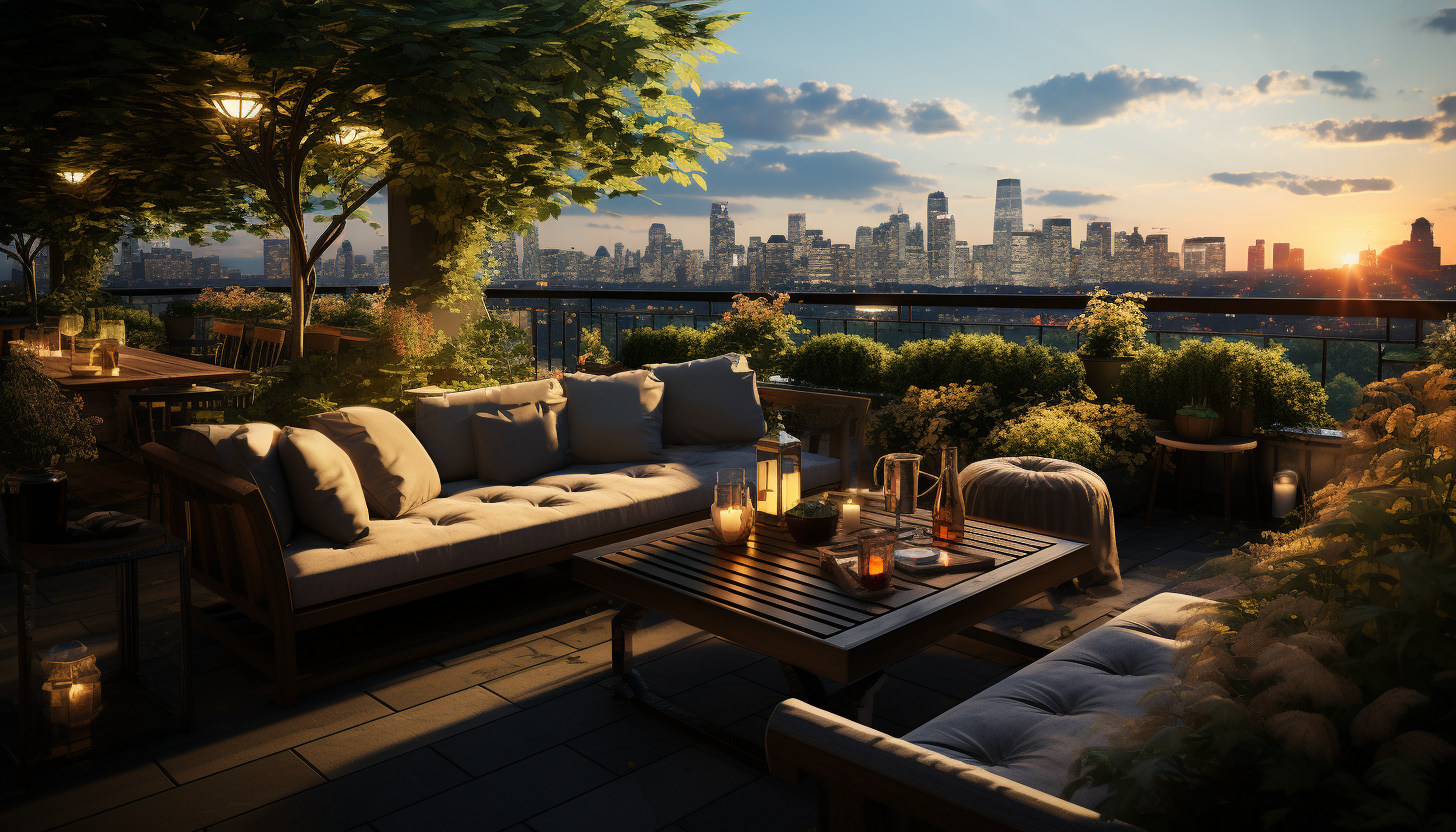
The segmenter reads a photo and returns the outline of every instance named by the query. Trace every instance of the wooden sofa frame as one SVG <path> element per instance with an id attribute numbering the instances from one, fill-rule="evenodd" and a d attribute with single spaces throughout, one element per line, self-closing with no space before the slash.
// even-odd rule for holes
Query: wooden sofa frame
<path id="1" fill-rule="evenodd" d="M 391 646 L 374 646 L 300 673 L 297 638 L 300 632 L 569 559 L 572 555 L 705 518 L 707 509 L 572 543 L 295 610 L 281 550 L 262 492 L 252 483 L 232 476 L 153 442 L 141 448 L 143 458 L 162 483 L 162 518 L 172 532 L 190 542 L 192 578 L 267 633 L 249 637 L 224 621 L 230 611 L 218 616 L 194 604 L 190 612 L 191 623 L 230 649 L 273 681 L 279 706 L 291 706 L 301 694 L 464 645 L 501 632 L 585 608 L 605 597 L 583 586 L 509 606 L 469 627 L 451 626 L 438 633 L 401 633 Z M 842 483 L 854 476 L 845 443 L 855 441 L 854 460 L 861 458 L 867 400 L 856 397 L 763 389 L 763 399 L 789 406 L 835 407 L 845 414 L 828 432 L 830 453 L 841 460 Z M 805 443 L 811 451 L 819 446 L 817 436 Z"/>

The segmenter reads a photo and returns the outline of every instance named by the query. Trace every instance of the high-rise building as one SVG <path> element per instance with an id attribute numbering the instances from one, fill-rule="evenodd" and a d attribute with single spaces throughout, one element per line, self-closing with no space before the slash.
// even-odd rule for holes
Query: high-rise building
<path id="1" fill-rule="evenodd" d="M 490 251 L 497 265 L 499 279 L 506 281 L 518 281 L 521 276 L 519 257 L 517 252 L 516 235 L 512 233 L 505 238 L 496 241 L 491 244 Z"/>
<path id="2" fill-rule="evenodd" d="M 762 274 L 757 281 L 759 288 L 775 289 L 787 283 L 792 278 L 793 262 L 793 246 L 785 236 L 776 234 L 770 236 L 764 246 Z"/>
<path id="3" fill-rule="evenodd" d="M 1148 234 L 1145 239 L 1145 246 L 1152 280 L 1167 281 L 1170 273 L 1178 271 L 1175 264 L 1170 271 L 1169 264 L 1169 238 L 1167 233 L 1161 232 Z M 1176 261 L 1176 251 L 1172 255 Z"/>
<path id="4" fill-rule="evenodd" d="M 856 230 L 854 247 L 855 257 L 855 283 L 862 285 L 872 284 L 875 280 L 876 252 L 873 240 L 873 228 L 869 226 L 859 226 Z"/>
<path id="5" fill-rule="evenodd" d="M 385 245 L 373 252 L 373 268 L 375 280 L 382 283 L 387 283 L 390 275 L 389 266 L 389 246 Z"/>
<path id="6" fill-rule="evenodd" d="M 1072 231 L 1070 218 L 1049 218 L 1042 221 L 1043 260 L 1047 271 L 1046 286 L 1062 286 L 1071 283 L 1071 265 Z"/>
<path id="7" fill-rule="evenodd" d="M 1046 286 L 1044 263 L 1041 253 L 1043 234 L 1038 231 L 1012 231 L 1005 247 L 1006 253 L 1008 283 L 1012 285 L 1033 286 Z"/>
<path id="8" fill-rule="evenodd" d="M 993 244 L 998 245 L 1009 241 L 1011 232 L 1023 231 L 1021 184 L 1019 179 L 1001 179 L 996 182 L 996 196 L 994 212 L 993 237 Z"/>
<path id="9" fill-rule="evenodd" d="M 1224 237 L 1195 237 L 1184 239 L 1182 246 L 1183 267 L 1185 271 L 1200 276 L 1220 275 L 1226 273 L 1226 249 Z"/>
<path id="10" fill-rule="evenodd" d="M 831 268 L 832 279 L 836 284 L 845 285 L 853 285 L 855 281 L 855 257 L 854 250 L 850 245 L 842 243 L 835 243 L 830 246 Z"/>
<path id="11" fill-rule="evenodd" d="M 1359 265 L 1363 268 L 1378 268 L 1378 252 L 1372 247 L 1367 247 L 1367 249 L 1361 251 L 1359 255 Z"/>
<path id="12" fill-rule="evenodd" d="M 996 247 L 992 244 L 980 244 L 971 247 L 971 261 L 969 279 L 963 282 L 973 285 L 991 281 Z"/>
<path id="13" fill-rule="evenodd" d="M 951 285 L 965 285 L 970 282 L 971 268 L 971 249 L 969 243 L 963 240 L 956 240 L 954 246 Z"/>
<path id="14" fill-rule="evenodd" d="M 264 270 L 264 280 L 281 279 L 289 279 L 291 275 L 290 260 L 290 240 L 286 238 L 282 239 L 263 239 Z"/>
<path id="15" fill-rule="evenodd" d="M 1247 271 L 1252 274 L 1262 273 L 1265 269 L 1266 257 L 1265 241 L 1262 239 L 1257 239 L 1253 245 L 1249 246 L 1248 251 L 1248 258 Z"/>
<path id="16" fill-rule="evenodd" d="M 807 276 L 810 281 L 817 282 L 827 282 L 833 279 L 833 264 L 831 242 L 823 237 L 822 231 L 818 231 L 805 237 L 808 245 L 807 256 Z"/>
<path id="17" fill-rule="evenodd" d="M 729 260 L 736 245 L 735 226 L 729 214 L 727 203 L 713 202 L 710 207 L 709 228 L 709 242 L 707 254 L 710 259 Z"/>
<path id="18" fill-rule="evenodd" d="M 352 247 L 352 243 L 348 240 L 344 240 L 339 246 L 336 253 L 336 268 L 339 279 L 345 282 L 352 282 L 355 274 L 355 262 Z"/>
<path id="19" fill-rule="evenodd" d="M 955 219 L 949 212 L 948 199 L 942 191 L 930 193 L 927 199 L 927 236 L 926 247 L 930 282 L 950 286 L 955 278 Z"/>
<path id="20" fill-rule="evenodd" d="M 539 241 L 539 230 L 536 224 L 532 223 L 524 237 L 523 243 L 522 276 L 524 280 L 534 283 L 542 282 L 543 277 L 540 246 Z"/>
<path id="21" fill-rule="evenodd" d="M 644 252 L 644 279 L 660 281 L 671 281 L 674 277 L 671 259 L 670 238 L 663 223 L 654 223 L 649 226 L 647 247 Z"/>
<path id="22" fill-rule="evenodd" d="M 614 243 L 612 259 L 612 275 L 614 280 L 621 280 L 625 269 L 624 252 L 624 244 L 620 242 Z"/>
<path id="23" fill-rule="evenodd" d="M 1304 249 L 1300 248 L 1291 248 L 1288 256 L 1287 271 L 1292 274 L 1303 272 L 1305 268 L 1304 259 Z"/>
<path id="24" fill-rule="evenodd" d="M 1288 263 L 1289 259 L 1290 243 L 1276 243 L 1272 245 L 1272 271 L 1277 274 L 1282 274 L 1288 271 L 1289 265 Z"/>
<path id="25" fill-rule="evenodd" d="M 1381 251 L 1379 262 L 1382 269 L 1404 268 L 1419 271 L 1435 271 L 1441 268 L 1441 248 L 1434 245 L 1434 240 L 1432 224 L 1422 216 L 1412 223 L 1409 240 L 1386 248 Z"/>
<path id="26" fill-rule="evenodd" d="M 799 245 L 803 243 L 805 235 L 807 229 L 805 213 L 790 213 L 788 216 L 788 222 L 787 241 L 792 245 Z"/>

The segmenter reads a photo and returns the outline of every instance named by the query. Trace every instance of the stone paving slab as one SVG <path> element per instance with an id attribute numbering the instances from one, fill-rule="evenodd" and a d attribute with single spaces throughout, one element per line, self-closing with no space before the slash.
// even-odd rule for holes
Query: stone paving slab
<path id="1" fill-rule="evenodd" d="M 639 713 L 635 708 L 615 701 L 606 689 L 592 685 L 437 742 L 432 747 L 473 776 L 481 776 L 523 760 L 548 747 L 566 743 L 575 738 Z"/>
<path id="2" fill-rule="evenodd" d="M 433 699 L 490 681 L 570 653 L 572 648 L 553 639 L 542 637 L 516 644 L 504 645 L 476 657 L 443 667 L 436 666 L 422 668 L 413 676 L 368 689 L 371 695 L 395 710 L 403 710 Z"/>
<path id="3" fill-rule="evenodd" d="M 612 723 L 571 740 L 566 745 L 616 775 L 623 776 L 676 752 L 693 744 L 693 738 L 683 732 L 670 727 L 660 720 L 634 709 L 634 715 Z"/>
<path id="4" fill-rule="evenodd" d="M 81 781 L 71 781 L 33 794 L 24 802 L 0 808 L 0 829 L 15 830 L 48 828 L 84 818 L 174 787 L 173 783 L 155 763 L 148 760 L 115 767 Z"/>

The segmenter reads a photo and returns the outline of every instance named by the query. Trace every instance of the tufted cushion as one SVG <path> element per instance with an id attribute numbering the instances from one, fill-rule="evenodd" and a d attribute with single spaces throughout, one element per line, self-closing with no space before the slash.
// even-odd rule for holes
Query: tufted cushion
<path id="1" fill-rule="evenodd" d="M 569 428 L 571 460 L 585 463 L 617 463 L 652 461 L 661 458 L 663 447 L 662 429 L 664 384 L 649 370 L 637 370 L 606 376 L 578 373 L 564 376 L 563 383 L 568 403 L 566 419 Z"/>
<path id="2" fill-rule="evenodd" d="M 336 543 L 349 543 L 367 535 L 370 529 L 367 501 L 358 474 L 347 454 L 327 437 L 317 431 L 286 427 L 279 442 L 278 453 L 288 481 L 289 493 L 296 518 L 323 537 Z"/>
<path id="3" fill-rule="evenodd" d="M 756 374 L 751 370 L 745 356 L 729 354 L 681 363 L 656 365 L 651 371 L 664 383 L 662 438 L 667 445 L 734 444 L 756 441 L 765 434 L 765 422 L 756 384 Z"/>
<path id="4" fill-rule="evenodd" d="M 434 462 L 441 481 L 446 483 L 477 478 L 470 417 L 484 405 L 517 405 L 540 401 L 546 401 L 556 407 L 559 416 L 566 403 L 561 383 L 553 378 L 536 381 L 450 393 L 440 396 L 421 397 L 416 404 L 416 432 L 420 441 Z M 568 438 L 561 436 L 563 448 L 568 446 Z"/>
<path id="5" fill-rule="evenodd" d="M 442 495 L 394 520 L 372 520 L 368 537 L 342 547 L 315 533 L 301 533 L 283 554 L 296 608 L 304 607 L 509 558 L 700 511 L 705 513 L 711 503 L 716 471 L 729 468 L 755 469 L 752 445 L 668 447 L 659 463 L 575 465 L 517 485 L 492 485 L 472 480 L 444 484 Z M 804 453 L 803 483 L 806 490 L 826 487 L 839 481 L 840 465 L 834 458 Z"/>
<path id="6" fill-rule="evenodd" d="M 560 443 L 557 430 L 558 420 L 556 411 L 544 401 L 515 406 L 485 406 L 473 416 L 473 438 L 476 457 L 477 478 L 486 482 L 513 483 L 524 481 L 564 467 L 566 463 L 566 450 Z"/>
<path id="7" fill-rule="evenodd" d="M 1142 713 L 1139 700 L 1152 689 L 1171 683 L 1179 628 L 1191 617 L 1212 607 L 1211 603 L 1193 596 L 1165 592 L 1137 605 L 1097 629 L 1042 658 L 908 734 L 903 739 L 1054 796 L 1061 796 L 1068 782 L 1071 763 L 1082 749 L 1106 743 L 1120 722 Z M 1071 800 L 1089 808 L 1105 798 L 1105 790 L 1082 789 Z"/>
<path id="8" fill-rule="evenodd" d="M 282 549 L 293 536 L 295 520 L 286 477 L 276 449 L 282 430 L 268 423 L 249 423 L 242 425 L 186 425 L 179 431 L 179 449 L 182 454 L 213 466 L 232 476 L 252 482 L 261 491 Z"/>
<path id="9" fill-rule="evenodd" d="M 1065 538 L 1087 541 L 1099 566 L 1081 577 L 1083 584 L 1105 583 L 1120 592 L 1122 586 L 1118 559 L 1112 503 L 1105 482 L 1091 470 L 1072 462 L 1039 457 L 1007 457 L 979 461 L 964 467 L 959 477 L 967 515 L 994 522 L 1000 522 Z"/>
<path id="10" fill-rule="evenodd" d="M 308 427 L 325 435 L 348 455 L 360 479 L 368 507 L 373 515 L 392 519 L 440 494 L 441 482 L 435 465 L 413 432 L 394 414 L 378 408 L 355 406 L 308 417 Z"/>

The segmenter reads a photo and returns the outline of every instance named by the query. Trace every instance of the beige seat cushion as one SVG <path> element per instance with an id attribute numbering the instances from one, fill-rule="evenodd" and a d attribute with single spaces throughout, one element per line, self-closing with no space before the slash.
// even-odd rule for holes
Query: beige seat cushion
<path id="1" fill-rule="evenodd" d="M 485 406 L 473 416 L 473 438 L 478 479 L 489 482 L 516 483 L 566 467 L 566 449 L 559 443 L 557 409 L 545 402 L 536 402 L 515 406 Z"/>
<path id="2" fill-rule="evenodd" d="M 351 543 L 368 534 L 370 527 L 367 502 L 360 479 L 348 455 L 325 435 L 317 431 L 286 427 L 279 442 L 279 456 L 287 478 L 292 505 L 298 521 L 334 543 Z"/>
<path id="3" fill-rule="evenodd" d="M 304 531 L 284 553 L 295 606 L 305 607 L 572 543 L 650 523 L 705 512 L 711 503 L 716 471 L 739 467 L 753 474 L 754 452 L 751 445 L 667 447 L 662 463 L 574 465 L 515 486 L 469 481 L 445 483 L 442 495 L 394 520 L 372 520 L 369 536 L 346 546 L 338 546 L 318 534 Z M 808 491 L 837 483 L 841 469 L 836 459 L 804 453 L 803 484 Z"/>
<path id="4" fill-rule="evenodd" d="M 250 423 L 242 425 L 186 425 L 179 431 L 179 449 L 184 455 L 213 466 L 230 475 L 253 483 L 261 491 L 281 547 L 287 545 L 294 533 L 295 520 L 287 480 L 278 452 L 278 441 L 283 433 L 277 426 L 265 423 Z"/>
<path id="5" fill-rule="evenodd" d="M 570 439 L 570 456 L 574 463 L 613 463 L 649 461 L 661 458 L 663 446 L 662 429 L 664 384 L 650 370 L 636 370 L 608 376 L 598 376 L 582 373 L 566 375 L 563 380 L 567 401 L 566 414 Z"/>
<path id="6" fill-rule="evenodd" d="M 737 354 L 727 355 L 675 364 L 656 365 L 651 371 L 664 383 L 662 438 L 665 445 L 736 444 L 756 441 L 765 434 L 765 421 L 756 383 L 756 374 L 751 370 L 745 357 Z"/>
<path id="7" fill-rule="evenodd" d="M 545 400 L 558 408 L 558 420 L 566 403 L 561 382 L 553 378 L 536 381 L 423 397 L 417 401 L 415 430 L 420 441 L 435 464 L 440 480 L 444 483 L 476 479 L 475 457 L 470 417 L 482 407 L 488 405 L 516 405 Z M 569 439 L 561 435 L 562 447 L 569 447 Z M 558 424 L 558 436 L 564 428 Z"/>
<path id="8" fill-rule="evenodd" d="M 396 415 L 378 408 L 355 406 L 312 416 L 308 420 L 309 427 L 327 436 L 347 454 L 359 476 L 368 506 L 373 515 L 392 519 L 440 494 L 441 482 L 433 461 L 413 432 Z"/>

